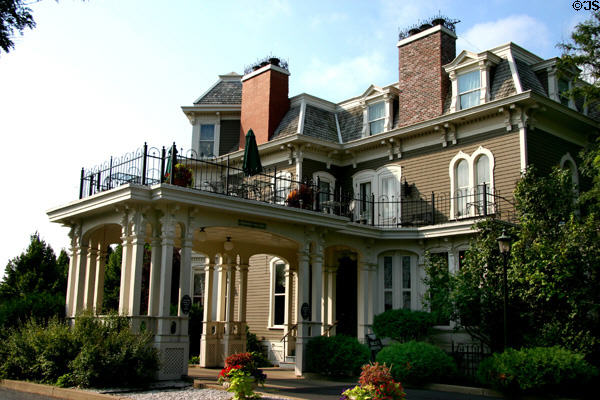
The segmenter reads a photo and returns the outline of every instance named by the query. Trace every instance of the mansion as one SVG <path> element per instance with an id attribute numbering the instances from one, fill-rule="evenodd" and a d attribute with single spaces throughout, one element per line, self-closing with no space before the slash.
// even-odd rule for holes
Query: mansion
<path id="1" fill-rule="evenodd" d="M 440 18 L 401 34 L 397 44 L 399 81 L 383 87 L 372 85 L 356 96 L 336 103 L 304 93 L 289 97 L 290 68 L 274 56 L 245 70 L 244 75 L 225 73 L 191 105 L 181 107 L 192 127 L 190 151 L 178 150 L 175 144 L 160 148 L 148 146 L 93 168 L 81 170 L 79 199 L 48 211 L 49 220 L 70 227 L 71 248 L 66 307 L 69 318 L 87 309 L 101 314 L 107 246 L 122 244 L 119 312 L 130 317 L 133 330 L 151 330 L 161 358 L 160 379 L 171 379 L 186 374 L 189 348 L 199 348 L 201 366 L 220 366 L 227 355 L 246 350 L 246 327 L 258 337 L 275 363 L 293 367 L 299 376 L 306 370 L 306 343 L 313 336 L 347 334 L 364 342 L 376 315 L 391 308 L 423 309 L 425 254 L 438 254 L 446 259 L 450 272 L 457 271 L 474 235 L 473 224 L 485 217 L 514 222 L 513 190 L 523 171 L 531 165 L 544 172 L 557 165 L 570 170 L 577 184 L 578 152 L 598 131 L 597 115 L 582 102 L 563 95 L 575 82 L 557 71 L 557 58 L 543 59 L 512 42 L 478 53 L 466 51 L 456 54 L 456 35 L 453 22 Z M 254 131 L 263 172 L 248 174 L 243 167 L 246 133 Z M 203 332 L 199 343 L 191 344 L 188 334 L 190 301 L 203 305 Z M 451 323 L 438 327 L 447 331 L 446 340 L 469 340 L 465 333 L 454 333 Z"/>

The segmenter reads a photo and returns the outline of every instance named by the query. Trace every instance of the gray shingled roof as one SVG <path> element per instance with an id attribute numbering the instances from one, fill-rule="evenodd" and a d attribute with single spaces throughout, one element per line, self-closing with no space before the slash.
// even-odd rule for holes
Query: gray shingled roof
<path id="1" fill-rule="evenodd" d="M 290 109 L 285 115 L 273 134 L 272 138 L 281 137 L 292 135 L 297 133 L 298 127 L 300 110 L 300 106 L 298 106 Z"/>
<path id="2" fill-rule="evenodd" d="M 358 139 L 362 137 L 363 115 L 363 110 L 361 106 L 356 107 L 338 112 L 338 120 L 340 127 L 343 142 L 348 142 L 352 140 Z"/>
<path id="3" fill-rule="evenodd" d="M 242 85 L 241 80 L 224 80 L 226 81 L 221 81 L 211 89 L 201 98 L 194 104 L 241 104 L 242 90 Z"/>
<path id="4" fill-rule="evenodd" d="M 337 128 L 336 126 L 334 113 L 323 110 L 310 105 L 306 105 L 306 114 L 304 118 L 304 124 L 303 135 L 310 136 L 325 140 L 338 142 Z"/>
<path id="5" fill-rule="evenodd" d="M 506 60 L 502 60 L 496 67 L 493 76 L 493 80 L 491 86 L 490 96 L 490 100 L 495 100 L 507 97 L 516 94 L 516 90 L 510 69 L 509 62 Z"/>
<path id="6" fill-rule="evenodd" d="M 520 60 L 516 59 L 515 61 L 521 82 L 522 87 L 523 91 L 532 90 L 532 92 L 545 96 L 547 96 L 547 94 L 539 80 L 537 75 L 532 71 L 530 66 Z"/>

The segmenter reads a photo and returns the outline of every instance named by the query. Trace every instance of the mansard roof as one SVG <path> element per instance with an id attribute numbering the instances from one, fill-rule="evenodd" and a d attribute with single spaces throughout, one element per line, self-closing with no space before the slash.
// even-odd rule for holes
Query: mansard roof
<path id="1" fill-rule="evenodd" d="M 220 75 L 218 81 L 194 102 L 195 105 L 224 104 L 229 104 L 233 105 L 237 104 L 241 104 L 242 92 L 242 88 L 241 75 L 234 72 L 224 75 Z"/>

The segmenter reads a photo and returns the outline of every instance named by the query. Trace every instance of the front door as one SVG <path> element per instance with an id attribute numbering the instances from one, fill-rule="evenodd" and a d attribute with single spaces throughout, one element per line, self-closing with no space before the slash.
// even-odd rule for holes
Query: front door
<path id="1" fill-rule="evenodd" d="M 339 259 L 339 265 L 336 278 L 336 316 L 338 323 L 336 330 L 336 334 L 342 334 L 354 337 L 357 337 L 357 261 L 345 256 Z"/>

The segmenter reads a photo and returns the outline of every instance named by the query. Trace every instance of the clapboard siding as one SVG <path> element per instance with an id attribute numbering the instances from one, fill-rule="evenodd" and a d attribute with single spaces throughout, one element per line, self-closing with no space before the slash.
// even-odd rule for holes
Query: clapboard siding
<path id="1" fill-rule="evenodd" d="M 537 170 L 543 174 L 549 173 L 554 166 L 559 166 L 561 158 L 568 152 L 575 160 L 579 167 L 579 161 L 578 157 L 581 147 L 571 142 L 565 140 L 539 129 L 527 131 L 527 141 L 528 161 L 529 165 L 533 165 Z"/>

